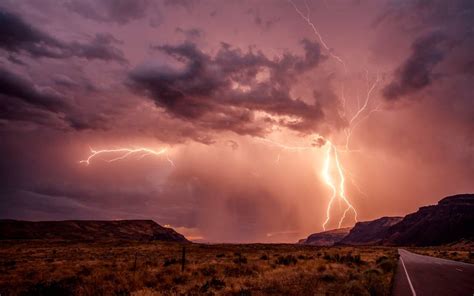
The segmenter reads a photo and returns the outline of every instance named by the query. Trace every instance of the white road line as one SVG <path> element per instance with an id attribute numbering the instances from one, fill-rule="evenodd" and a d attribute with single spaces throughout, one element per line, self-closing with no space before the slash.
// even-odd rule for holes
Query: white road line
<path id="1" fill-rule="evenodd" d="M 463 270 L 459 268 L 456 268 L 456 270 L 462 272 Z"/>
<path id="2" fill-rule="evenodd" d="M 408 280 L 409 285 L 411 289 L 413 296 L 416 296 L 416 293 L 412 284 L 406 268 L 404 263 L 402 255 L 400 253 L 400 259 Z"/>

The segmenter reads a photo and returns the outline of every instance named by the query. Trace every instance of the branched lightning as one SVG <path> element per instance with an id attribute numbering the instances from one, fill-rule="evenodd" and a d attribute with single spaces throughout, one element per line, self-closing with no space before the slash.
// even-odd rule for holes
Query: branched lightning
<path id="1" fill-rule="evenodd" d="M 340 228 L 345 219 L 348 212 L 353 211 L 355 221 L 357 221 L 357 211 L 351 203 L 346 193 L 345 186 L 346 172 L 341 162 L 338 149 L 333 143 L 325 138 L 327 148 L 323 167 L 321 172 L 322 178 L 325 183 L 330 189 L 332 193 L 326 210 L 326 218 L 323 224 L 323 230 L 331 219 L 331 211 L 334 201 L 337 197 L 345 203 L 346 207 L 339 221 L 338 226 Z M 346 138 L 344 152 L 354 152 L 357 150 L 350 150 L 349 145 L 352 134 L 355 128 L 363 121 L 375 112 L 380 111 L 379 106 L 374 109 L 370 110 L 370 104 L 371 96 L 377 85 L 380 80 L 378 75 L 369 88 L 369 73 L 366 69 L 367 92 L 364 103 L 360 106 L 359 98 L 357 94 L 357 110 L 352 117 L 347 120 L 348 124 L 344 131 Z M 321 34 L 312 21 L 310 17 L 310 10 L 308 4 L 305 0 L 306 14 L 304 14 L 292 0 L 287 0 L 291 4 L 297 13 L 311 28 L 316 38 L 332 58 L 342 65 L 345 73 L 347 73 L 346 63 L 340 56 L 336 55 L 332 49 L 328 45 L 323 38 Z M 345 91 L 344 80 L 341 89 L 342 116 L 347 117 L 346 110 L 347 105 Z M 339 182 L 336 186 L 336 181 L 331 174 L 331 164 L 334 164 L 334 168 L 337 172 Z M 362 193 L 359 186 L 356 185 L 349 173 L 350 179 L 358 191 Z"/>
<path id="2" fill-rule="evenodd" d="M 175 166 L 173 162 L 169 157 L 167 153 L 169 149 L 163 148 L 159 150 L 155 150 L 150 148 L 143 147 L 139 148 L 125 148 L 109 149 L 97 150 L 90 148 L 90 155 L 85 159 L 78 162 L 86 165 L 90 165 L 93 160 L 100 157 L 101 155 L 105 156 L 106 155 L 119 155 L 111 158 L 100 158 L 107 162 L 113 162 L 135 156 L 137 159 L 141 159 L 147 156 L 158 156 L 165 155 L 168 161 L 173 166 Z"/>

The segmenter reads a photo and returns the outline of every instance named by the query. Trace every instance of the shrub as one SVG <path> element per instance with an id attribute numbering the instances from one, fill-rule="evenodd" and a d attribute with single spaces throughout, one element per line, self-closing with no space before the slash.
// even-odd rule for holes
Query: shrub
<path id="1" fill-rule="evenodd" d="M 389 258 L 385 256 L 381 256 L 376 259 L 376 264 L 378 264 L 382 262 L 383 261 L 385 261 Z"/>
<path id="2" fill-rule="evenodd" d="M 352 280 L 345 284 L 345 290 L 344 295 L 365 295 L 367 294 L 367 290 L 365 288 L 361 283 L 357 281 Z"/>
<path id="3" fill-rule="evenodd" d="M 214 276 L 217 272 L 218 271 L 214 268 L 216 267 L 210 266 L 205 267 L 200 269 L 202 275 L 207 276 Z"/>
<path id="4" fill-rule="evenodd" d="M 363 263 L 359 254 L 358 254 L 354 256 L 354 263 L 359 264 Z"/>
<path id="5" fill-rule="evenodd" d="M 337 278 L 336 277 L 335 275 L 331 274 L 324 274 L 320 276 L 320 280 L 321 280 L 325 282 L 335 282 Z"/>
<path id="6" fill-rule="evenodd" d="M 173 258 L 165 258 L 163 266 L 164 265 L 166 267 L 171 266 L 169 265 L 177 264 L 179 263 L 177 259 Z"/>
<path id="7" fill-rule="evenodd" d="M 182 275 L 178 275 L 180 276 L 174 276 L 172 280 L 174 284 L 179 285 L 185 284 L 187 281 L 187 277 Z"/>
<path id="8" fill-rule="evenodd" d="M 34 285 L 28 288 L 23 294 L 24 296 L 33 295 L 45 295 L 66 296 L 75 294 L 74 291 L 75 287 L 79 284 L 78 279 L 74 277 L 70 277 L 57 281 L 41 282 Z"/>
<path id="9" fill-rule="evenodd" d="M 262 260 L 269 260 L 269 257 L 265 254 L 264 254 L 259 258 Z"/>
<path id="10" fill-rule="evenodd" d="M 313 258 L 314 257 L 308 256 L 306 256 L 302 254 L 299 254 L 297 258 L 301 260 L 308 260 Z"/>
<path id="11" fill-rule="evenodd" d="M 395 267 L 393 262 L 391 262 L 391 261 L 387 259 L 382 261 L 378 264 L 378 266 L 381 270 L 382 269 L 383 272 L 386 273 L 393 271 Z"/>
<path id="12" fill-rule="evenodd" d="M 317 267 L 317 271 L 319 272 L 323 272 L 327 269 L 326 266 L 327 265 L 321 265 Z"/>
<path id="13" fill-rule="evenodd" d="M 214 288 L 212 289 L 220 290 L 225 287 L 225 282 L 219 279 L 213 278 L 209 281 L 205 281 L 207 282 L 202 286 L 201 285 L 200 292 L 203 293 L 207 293 L 209 289 Z"/>
<path id="14" fill-rule="evenodd" d="M 288 255 L 286 256 L 279 256 L 276 262 L 276 264 L 288 266 L 288 265 L 293 264 L 293 265 L 297 263 L 297 261 L 298 261 L 296 257 L 292 255 Z"/>
<path id="15" fill-rule="evenodd" d="M 243 257 L 240 253 L 238 253 L 238 257 L 233 260 L 234 263 L 239 264 L 245 264 L 247 263 L 247 259 L 244 255 Z"/>

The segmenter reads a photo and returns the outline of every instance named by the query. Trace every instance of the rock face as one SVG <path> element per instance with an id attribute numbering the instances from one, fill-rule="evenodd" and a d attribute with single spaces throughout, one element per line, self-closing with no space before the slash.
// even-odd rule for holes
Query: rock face
<path id="1" fill-rule="evenodd" d="M 422 207 L 416 212 L 403 217 L 383 217 L 372 221 L 360 222 L 356 223 L 352 229 L 341 229 L 312 234 L 306 239 L 302 240 L 298 243 L 322 246 L 341 245 L 372 245 L 381 244 L 385 245 L 414 246 L 431 246 L 456 243 L 461 243 L 471 245 L 474 241 L 474 194 L 461 194 L 444 198 L 434 205 Z"/>
<path id="2" fill-rule="evenodd" d="M 348 234 L 348 235 L 338 242 L 338 244 L 349 245 L 367 245 L 376 244 L 381 242 L 385 239 L 387 230 L 392 226 L 400 222 L 404 218 L 400 217 L 383 217 L 378 219 L 370 221 L 362 222 L 357 222 Z"/>
<path id="3" fill-rule="evenodd" d="M 461 194 L 447 197 L 439 201 L 437 205 L 422 207 L 416 212 L 405 216 L 403 220 L 388 229 L 383 243 L 389 245 L 403 245 L 426 246 L 438 245 L 451 243 L 463 240 L 474 241 L 474 194 Z"/>
<path id="4" fill-rule="evenodd" d="M 107 221 L 74 220 L 62 221 L 49 221 L 37 222 L 10 220 L 0 220 L 0 240 L 13 239 L 44 239 L 67 240 L 89 240 L 93 241 L 102 240 L 109 240 L 160 241 L 188 242 L 186 238 L 174 230 L 170 228 L 163 227 L 151 220 L 129 220 Z"/>
<path id="5" fill-rule="evenodd" d="M 305 239 L 300 240 L 298 243 L 303 244 L 319 246 L 331 246 L 343 239 L 349 232 L 351 228 L 343 228 L 339 229 L 336 229 L 312 234 Z"/>

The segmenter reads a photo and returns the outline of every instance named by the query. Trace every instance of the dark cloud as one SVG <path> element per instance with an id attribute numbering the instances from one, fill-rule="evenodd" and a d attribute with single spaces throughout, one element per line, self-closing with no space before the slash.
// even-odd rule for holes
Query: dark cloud
<path id="1" fill-rule="evenodd" d="M 280 58 L 270 60 L 263 53 L 250 49 L 246 52 L 224 43 L 214 56 L 204 53 L 195 44 L 188 42 L 178 45 L 165 45 L 154 48 L 170 56 L 180 63 L 180 68 L 169 65 L 145 65 L 137 68 L 130 75 L 134 89 L 144 92 L 152 98 L 158 105 L 179 118 L 190 121 L 199 126 L 215 130 L 229 130 L 241 134 L 259 135 L 265 132 L 266 123 L 276 123 L 301 132 L 315 132 L 323 116 L 322 107 L 316 102 L 310 104 L 300 99 L 293 99 L 290 95 L 290 91 L 298 76 L 315 68 L 323 58 L 318 44 L 303 39 L 302 43 L 305 53 L 303 57 L 287 53 Z M 287 119 L 278 119 L 278 122 L 267 116 L 262 120 L 256 115 L 257 110 L 267 114 L 291 117 Z"/>
<path id="2" fill-rule="evenodd" d="M 38 29 L 26 22 L 20 17 L 0 8 L 0 48 L 2 48 L 10 53 L 20 54 L 24 52 L 27 53 L 33 57 L 62 58 L 79 57 L 89 59 L 113 60 L 122 63 L 126 63 L 126 60 L 120 50 L 113 46 L 119 42 L 109 34 L 96 34 L 93 39 L 88 42 L 64 42 Z"/>
<path id="3" fill-rule="evenodd" d="M 0 119 L 15 121 L 30 122 L 58 129 L 66 129 L 71 128 L 77 130 L 93 128 L 97 128 L 104 122 L 100 116 L 90 115 L 85 116 L 71 100 L 50 87 L 38 87 L 34 82 L 14 73 L 0 68 Z"/>
<path id="4" fill-rule="evenodd" d="M 403 2 L 395 1 L 391 2 L 389 8 L 377 20 L 377 25 L 383 28 L 384 25 L 394 25 L 403 29 L 403 36 L 417 35 L 411 46 L 411 53 L 403 63 L 396 69 L 393 81 L 388 84 L 384 90 L 384 94 L 387 99 L 396 99 L 409 96 L 423 89 L 429 89 L 437 78 L 448 80 L 455 77 L 459 79 L 458 75 L 469 74 L 469 65 L 473 63 L 472 53 L 474 49 L 474 36 L 472 29 L 474 14 L 474 2 L 467 0 L 459 0 L 447 2 L 442 0 L 430 1 L 419 0 Z M 439 80 L 435 81 L 440 84 Z"/>
<path id="5" fill-rule="evenodd" d="M 71 0 L 65 4 L 68 9 L 80 15 L 85 18 L 101 22 L 113 22 L 122 25 L 129 23 L 131 21 L 142 18 L 145 16 L 150 4 L 150 0 L 107 0 L 99 1 L 77 0 Z"/>
<path id="6" fill-rule="evenodd" d="M 395 78 L 390 84 L 386 86 L 383 92 L 385 97 L 390 100 L 397 99 L 404 96 L 409 95 L 430 85 L 435 75 L 434 70 L 435 66 L 441 62 L 445 55 L 443 50 L 441 47 L 445 37 L 439 32 L 433 33 L 418 39 L 412 44 L 412 53 L 402 66 L 397 69 L 395 74 Z"/>
<path id="7" fill-rule="evenodd" d="M 67 109 L 69 106 L 65 98 L 50 91 L 42 91 L 36 88 L 32 83 L 21 77 L 11 72 L 9 72 L 3 69 L 0 69 L 0 94 L 9 97 L 13 97 L 35 106 L 54 112 L 58 112 L 61 110 Z"/>
<path id="8" fill-rule="evenodd" d="M 122 51 L 113 46 L 116 44 L 120 44 L 121 42 L 110 34 L 103 33 L 99 33 L 94 36 L 94 38 L 87 43 L 73 42 L 69 44 L 70 51 L 72 55 L 89 59 L 98 59 L 108 61 L 117 61 L 123 63 L 127 63 L 127 61 L 124 57 Z"/>

